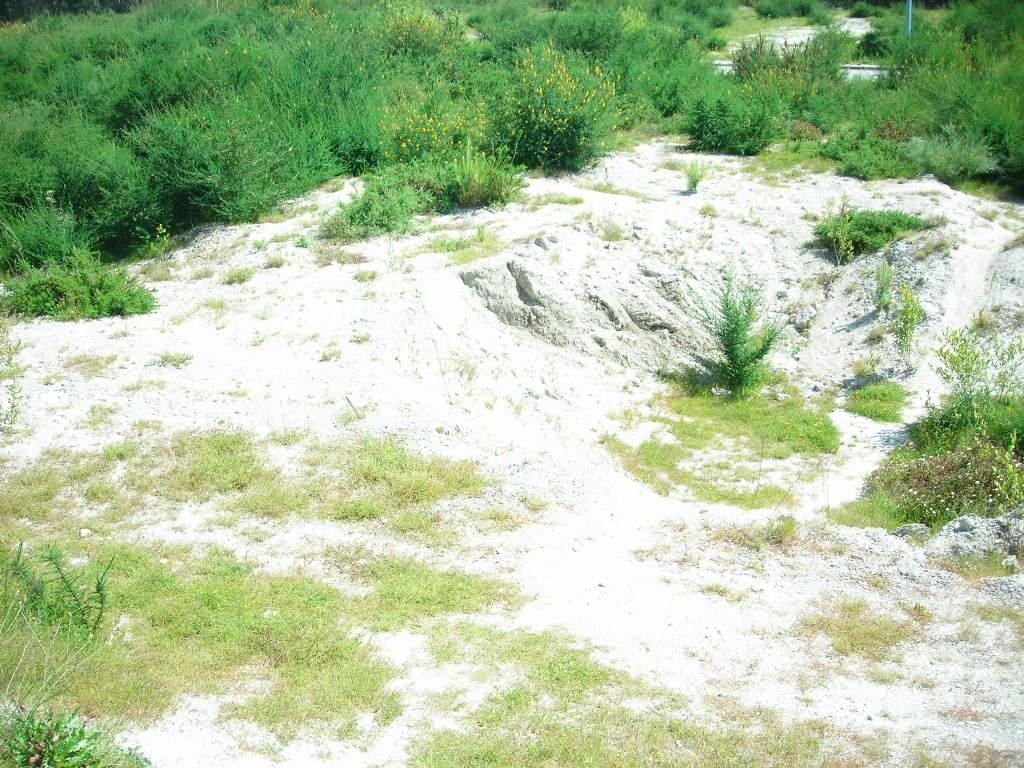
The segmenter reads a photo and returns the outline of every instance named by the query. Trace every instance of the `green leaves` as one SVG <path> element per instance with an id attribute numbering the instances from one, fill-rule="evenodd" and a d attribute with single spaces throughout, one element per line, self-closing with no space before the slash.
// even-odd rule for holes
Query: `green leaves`
<path id="1" fill-rule="evenodd" d="M 727 276 L 725 286 L 710 305 L 698 301 L 696 319 L 710 337 L 717 354 L 715 359 L 706 362 L 706 368 L 717 382 L 737 395 L 745 394 L 758 387 L 764 372 L 764 361 L 778 340 L 781 329 L 776 323 L 768 323 L 757 329 L 760 310 L 760 294 L 752 285 L 736 282 L 732 276 Z"/>

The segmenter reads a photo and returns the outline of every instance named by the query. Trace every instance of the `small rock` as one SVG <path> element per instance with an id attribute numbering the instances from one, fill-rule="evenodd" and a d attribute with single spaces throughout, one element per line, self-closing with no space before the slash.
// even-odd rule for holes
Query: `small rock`
<path id="1" fill-rule="evenodd" d="M 1010 555 L 1003 559 L 1001 563 L 1003 567 L 1015 572 L 1019 570 L 1019 564 L 1017 556 L 1013 555 Z"/>
<path id="2" fill-rule="evenodd" d="M 930 533 L 930 529 L 926 524 L 906 524 L 899 527 L 892 531 L 892 535 L 902 538 L 909 539 L 920 539 L 927 538 Z"/>
<path id="3" fill-rule="evenodd" d="M 79 535 L 80 533 L 80 538 L 89 538 L 92 534 L 92 530 L 86 527 L 82 527 L 84 528 L 80 528 Z"/>
<path id="4" fill-rule="evenodd" d="M 964 516 L 954 521 L 954 530 L 958 532 L 966 532 L 974 530 L 976 527 L 976 522 L 972 518 L 972 516 Z"/>
<path id="5" fill-rule="evenodd" d="M 547 250 L 549 247 L 547 240 L 543 236 L 539 236 L 533 241 L 535 245 L 545 250 Z"/>

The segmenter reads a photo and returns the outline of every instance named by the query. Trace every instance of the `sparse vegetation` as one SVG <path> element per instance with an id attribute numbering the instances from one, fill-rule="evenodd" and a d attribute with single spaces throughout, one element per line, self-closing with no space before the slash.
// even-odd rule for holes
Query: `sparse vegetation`
<path id="1" fill-rule="evenodd" d="M 254 269 L 247 267 L 240 267 L 228 270 L 222 278 L 222 283 L 226 285 L 238 285 L 249 281 L 255 273 Z"/>
<path id="2" fill-rule="evenodd" d="M 690 192 L 696 192 L 701 181 L 707 176 L 708 170 L 708 165 L 700 160 L 691 160 L 684 164 L 683 169 L 687 178 L 687 190 Z"/>
<path id="3" fill-rule="evenodd" d="M 191 362 L 193 356 L 189 353 L 183 352 L 167 352 L 159 354 L 150 364 L 159 367 L 164 367 L 183 368 Z"/>
<path id="4" fill-rule="evenodd" d="M 730 527 L 721 529 L 715 532 L 716 537 L 724 541 L 752 550 L 761 551 L 769 548 L 783 550 L 788 549 L 798 536 L 799 528 L 797 521 L 789 515 L 783 515 L 760 525 L 752 525 L 741 527 Z"/>
<path id="5" fill-rule="evenodd" d="M 875 299 L 876 309 L 879 314 L 886 312 L 889 308 L 891 303 L 891 292 L 893 280 L 893 270 L 889 262 L 883 259 L 876 270 L 875 275 L 876 282 Z"/>
<path id="6" fill-rule="evenodd" d="M 617 222 L 610 218 L 606 218 L 599 223 L 598 230 L 598 234 L 601 239 L 607 242 L 615 242 L 625 240 L 625 233 L 623 227 Z"/>
<path id="7" fill-rule="evenodd" d="M 914 633 L 914 625 L 910 620 L 892 618 L 873 609 L 863 600 L 843 597 L 826 611 L 807 616 L 800 622 L 800 629 L 810 635 L 825 635 L 831 642 L 834 652 L 842 656 L 858 656 L 871 661 L 883 661 L 889 659 L 898 646 L 912 637 Z"/>

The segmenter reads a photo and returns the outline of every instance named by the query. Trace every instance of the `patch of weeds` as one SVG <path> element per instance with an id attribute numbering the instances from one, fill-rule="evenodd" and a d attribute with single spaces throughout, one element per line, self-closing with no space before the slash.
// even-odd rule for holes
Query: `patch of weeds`
<path id="1" fill-rule="evenodd" d="M 331 561 L 342 566 L 358 579 L 372 587 L 372 592 L 360 600 L 354 612 L 360 622 L 373 631 L 391 631 L 446 614 L 470 614 L 485 611 L 498 604 L 508 605 L 514 597 L 514 590 L 506 584 L 495 579 L 449 570 L 436 570 L 414 559 L 395 557 L 368 560 L 355 558 L 343 551 L 335 551 L 328 556 Z"/>
<path id="2" fill-rule="evenodd" d="M 350 337 L 350 342 L 357 344 L 365 344 L 371 340 L 371 335 L 366 333 L 362 333 L 360 334 L 356 334 Z"/>
<path id="3" fill-rule="evenodd" d="M 203 301 L 200 306 L 204 309 L 206 309 L 213 313 L 216 317 L 220 317 L 227 312 L 230 306 L 228 302 L 222 299 L 214 299 L 210 298 Z"/>
<path id="4" fill-rule="evenodd" d="M 700 183 L 707 175 L 709 168 L 708 164 L 702 161 L 694 159 L 686 162 L 682 169 L 685 173 L 687 178 L 687 191 L 691 193 L 696 192 Z"/>
<path id="5" fill-rule="evenodd" d="M 255 273 L 255 269 L 248 267 L 241 267 L 228 270 L 223 277 L 221 282 L 226 285 L 236 285 L 244 283 L 250 280 Z"/>
<path id="6" fill-rule="evenodd" d="M 837 508 L 827 510 L 828 519 L 835 524 L 857 527 L 878 527 L 890 530 L 903 524 L 904 520 L 899 504 L 885 492 L 877 489 L 862 497 Z"/>
<path id="7" fill-rule="evenodd" d="M 881 211 L 846 208 L 845 203 L 838 213 L 829 215 L 815 227 L 814 233 L 820 243 L 834 252 L 838 264 L 847 263 L 860 254 L 875 252 L 910 233 L 928 228 L 929 224 L 920 218 L 900 211 Z"/>
<path id="8" fill-rule="evenodd" d="M 867 384 L 852 391 L 849 395 L 846 402 L 846 410 L 876 421 L 893 423 L 901 421 L 903 409 L 909 400 L 910 394 L 908 390 L 896 382 L 890 381 L 882 381 Z"/>
<path id="9" fill-rule="evenodd" d="M 184 367 L 192 361 L 193 357 L 190 353 L 180 352 L 173 353 L 171 352 L 165 352 L 156 357 L 150 364 L 157 367 L 171 367 L 179 369 Z"/>
<path id="10" fill-rule="evenodd" d="M 161 380 L 149 379 L 140 379 L 123 387 L 123 391 L 127 393 L 132 393 L 160 389 L 166 386 L 166 382 Z"/>
<path id="11" fill-rule="evenodd" d="M 1013 629 L 1020 644 L 1024 646 L 1024 613 L 1017 609 L 1008 605 L 979 604 L 970 606 L 974 614 L 983 621 L 990 623 L 1002 623 L 1007 624 Z"/>
<path id="12" fill-rule="evenodd" d="M 164 261 L 155 261 L 147 264 L 139 271 L 144 280 L 151 282 L 162 282 L 174 280 L 174 274 L 168 263 Z"/>
<path id="13" fill-rule="evenodd" d="M 585 203 L 583 198 L 578 196 L 555 192 L 557 193 L 548 193 L 533 197 L 529 199 L 528 207 L 532 210 L 548 205 L 577 205 Z"/>
<path id="14" fill-rule="evenodd" d="M 85 378 L 93 378 L 103 373 L 116 359 L 116 355 L 108 355 L 104 356 L 98 355 L 80 354 L 68 358 L 65 363 L 66 368 L 80 374 Z"/>
<path id="15" fill-rule="evenodd" d="M 195 269 L 191 274 L 191 280 L 199 280 L 212 278 L 215 274 L 215 272 L 213 268 L 209 266 L 205 266 Z"/>
<path id="16" fill-rule="evenodd" d="M 378 272 L 374 270 L 360 270 L 354 273 L 355 280 L 362 283 L 367 283 L 376 280 L 378 276 Z"/>
<path id="17" fill-rule="evenodd" d="M 502 243 L 497 236 L 489 233 L 483 225 L 476 227 L 476 232 L 472 237 L 458 238 L 439 238 L 427 243 L 426 250 L 430 252 L 445 253 L 450 254 L 450 263 L 457 265 L 462 265 L 481 258 L 485 258 L 499 251 Z"/>
<path id="18" fill-rule="evenodd" d="M 868 333 L 867 340 L 870 344 L 877 344 L 882 342 L 888 334 L 888 328 L 882 324 L 879 324 L 872 326 Z"/>
<path id="19" fill-rule="evenodd" d="M 341 352 L 339 348 L 332 345 L 325 349 L 321 354 L 319 358 L 320 362 L 330 362 L 336 360 L 341 356 Z"/>
<path id="20" fill-rule="evenodd" d="M 809 458 L 835 452 L 839 446 L 839 434 L 825 407 L 808 405 L 795 392 L 782 400 L 761 395 L 745 398 L 727 398 L 706 394 L 667 396 L 660 402 L 663 413 L 654 420 L 668 428 L 669 434 L 664 439 L 653 437 L 633 447 L 610 435 L 602 439 L 603 444 L 622 459 L 626 470 L 665 495 L 677 484 L 686 487 L 700 499 L 714 503 L 727 503 L 746 508 L 773 507 L 793 503 L 792 493 L 762 477 L 762 462 L 789 459 L 794 456 Z M 713 451 L 718 461 L 712 469 L 701 462 L 701 456 Z M 681 466 L 689 459 L 690 467 Z"/>
<path id="21" fill-rule="evenodd" d="M 625 240 L 625 233 L 622 226 L 610 218 L 607 218 L 598 223 L 598 234 L 600 238 L 606 242 L 613 242 Z"/>
<path id="22" fill-rule="evenodd" d="M 250 436 L 240 431 L 211 430 L 203 432 L 185 432 L 174 435 L 168 445 L 155 447 L 152 452 L 134 465 L 125 479 L 128 485 L 142 492 L 152 493 L 176 501 L 205 501 L 218 494 L 243 491 L 267 477 L 270 473 Z"/>
<path id="23" fill-rule="evenodd" d="M 700 208 L 699 213 L 702 217 L 709 218 L 714 218 L 718 216 L 718 212 L 715 206 L 710 203 L 706 203 Z"/>
<path id="24" fill-rule="evenodd" d="M 117 407 L 105 405 L 94 404 L 91 405 L 85 418 L 82 422 L 80 426 L 91 429 L 97 429 L 111 423 L 113 415 L 118 411 Z"/>
<path id="25" fill-rule="evenodd" d="M 120 748 L 111 735 L 90 725 L 78 714 L 57 714 L 47 711 L 22 711 L 12 708 L 0 718 L 0 757 L 13 766 L 38 766 L 42 768 L 145 768 L 151 764 L 136 751 Z"/>
<path id="26" fill-rule="evenodd" d="M 983 556 L 958 556 L 941 559 L 936 563 L 944 569 L 957 574 L 966 579 L 972 581 L 994 577 L 1003 577 L 1012 575 L 1015 571 L 1012 566 L 1003 564 L 1005 554 L 994 552 Z"/>
<path id="27" fill-rule="evenodd" d="M 306 249 L 310 247 L 309 239 L 304 235 L 300 235 L 297 239 L 295 243 L 295 247 Z"/>
<path id="28" fill-rule="evenodd" d="M 549 506 L 549 502 L 545 499 L 534 496 L 524 496 L 521 501 L 524 507 L 529 511 L 533 513 L 537 513 L 546 510 Z"/>
<path id="29" fill-rule="evenodd" d="M 7 476 L 0 487 L 0 519 L 5 520 L 27 519 L 33 521 L 42 521 L 52 518 L 59 501 L 69 499 L 75 491 L 102 476 L 107 466 L 102 458 L 87 454 L 76 454 L 64 451 L 49 450 L 28 466 Z"/>
<path id="30" fill-rule="evenodd" d="M 642 200 L 650 200 L 650 197 L 636 190 L 620 187 L 609 181 L 602 181 L 598 182 L 585 183 L 580 185 L 582 188 L 606 194 L 632 197 Z"/>
<path id="31" fill-rule="evenodd" d="M 479 475 L 476 465 L 470 462 L 453 462 L 438 458 L 426 458 L 413 455 L 391 438 L 364 438 L 345 465 L 349 478 L 357 487 L 397 508 L 403 508 L 424 504 L 431 504 L 446 498 L 478 493 L 485 486 L 485 480 Z"/>
<path id="32" fill-rule="evenodd" d="M 918 261 L 923 261 L 938 255 L 944 256 L 948 256 L 953 246 L 949 238 L 945 236 L 935 236 L 924 240 L 914 253 L 914 258 Z"/>
<path id="33" fill-rule="evenodd" d="M 264 263 L 263 268 L 266 269 L 276 269 L 285 266 L 286 262 L 283 256 L 276 254 L 274 255 L 268 256 Z"/>
<path id="34" fill-rule="evenodd" d="M 525 517 L 504 507 L 490 507 L 479 514 L 478 519 L 481 528 L 486 529 L 507 532 L 515 530 L 523 525 L 526 521 Z"/>
<path id="35" fill-rule="evenodd" d="M 284 447 L 289 447 L 299 444 L 305 437 L 306 433 L 302 430 L 293 428 L 272 431 L 268 436 L 269 440 L 276 445 Z"/>
<path id="36" fill-rule="evenodd" d="M 715 532 L 716 538 L 755 551 L 762 551 L 766 549 L 787 550 L 798 537 L 799 527 L 797 522 L 792 516 L 784 515 L 771 520 L 764 524 L 722 528 Z"/>
<path id="37" fill-rule="evenodd" d="M 803 633 L 811 635 L 825 635 L 831 642 L 834 651 L 841 656 L 856 656 L 872 661 L 885 661 L 891 658 L 895 649 L 914 635 L 915 631 L 912 622 L 893 618 L 873 610 L 865 601 L 844 596 L 825 611 L 806 616 L 799 622 L 799 628 Z"/>
<path id="38" fill-rule="evenodd" d="M 709 594 L 724 598 L 729 602 L 736 603 L 743 601 L 746 597 L 746 593 L 733 590 L 723 584 L 717 582 L 708 584 L 702 585 L 699 591 L 703 594 Z"/>
<path id="39" fill-rule="evenodd" d="M 783 726 L 767 715 L 750 713 L 719 729 L 702 727 L 678 714 L 682 706 L 676 698 L 593 661 L 589 650 L 560 635 L 501 631 L 462 623 L 445 635 L 435 638 L 433 649 L 439 661 L 468 660 L 494 670 L 512 667 L 515 682 L 497 689 L 459 730 L 441 730 L 419 746 L 410 763 L 417 768 L 461 768 L 514 765 L 523 768 L 539 768 L 555 765 L 609 768 L 648 765 L 740 765 L 751 768 L 785 765 L 789 768 L 806 768 L 820 764 L 821 732 L 811 725 Z M 647 704 L 640 712 L 623 704 L 627 697 L 642 699 Z"/>

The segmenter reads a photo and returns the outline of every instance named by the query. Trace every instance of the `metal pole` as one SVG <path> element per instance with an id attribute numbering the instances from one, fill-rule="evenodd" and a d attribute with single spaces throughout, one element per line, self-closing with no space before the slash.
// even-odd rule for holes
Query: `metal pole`
<path id="1" fill-rule="evenodd" d="M 907 0 L 906 11 L 906 35 L 909 39 L 912 34 L 912 22 L 913 0 Z"/>

